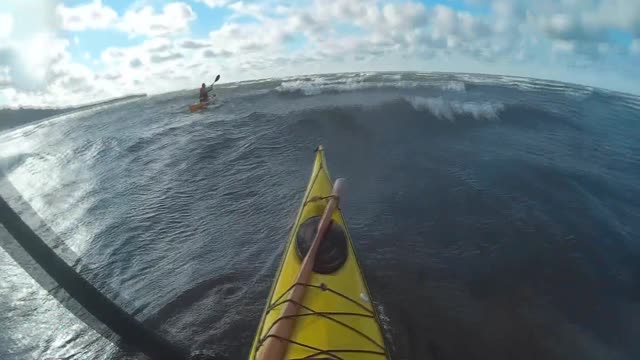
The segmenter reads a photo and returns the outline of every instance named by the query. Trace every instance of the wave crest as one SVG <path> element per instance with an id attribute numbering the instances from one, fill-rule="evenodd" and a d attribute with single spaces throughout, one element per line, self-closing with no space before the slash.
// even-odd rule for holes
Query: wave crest
<path id="1" fill-rule="evenodd" d="M 448 100 L 441 97 L 429 98 L 414 96 L 405 98 L 416 111 L 428 111 L 435 116 L 441 119 L 445 119 L 454 123 L 456 116 L 461 115 L 468 115 L 478 120 L 498 120 L 500 112 L 505 108 L 504 104 L 495 102 L 467 102 Z"/>
<path id="2" fill-rule="evenodd" d="M 344 92 L 385 88 L 404 89 L 427 88 L 436 87 L 443 91 L 456 92 L 466 92 L 466 87 L 464 81 L 429 81 L 401 80 L 400 74 L 394 75 L 383 75 L 381 79 L 372 79 L 366 76 L 353 76 L 337 78 L 325 77 L 301 78 L 296 78 L 283 81 L 274 89 L 280 93 L 300 93 L 307 96 L 317 95 L 328 92 Z"/>
<path id="3" fill-rule="evenodd" d="M 466 87 L 464 82 L 460 81 L 450 81 L 440 87 L 442 90 L 458 92 L 464 92 L 466 91 Z"/>

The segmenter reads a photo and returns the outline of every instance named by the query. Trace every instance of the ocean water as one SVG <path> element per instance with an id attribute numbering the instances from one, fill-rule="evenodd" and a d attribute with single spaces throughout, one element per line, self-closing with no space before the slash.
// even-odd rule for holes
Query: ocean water
<path id="1" fill-rule="evenodd" d="M 0 187 L 0 194 L 10 202 L 19 195 L 82 265 L 75 266 L 94 285 L 162 336 L 192 351 L 219 355 L 236 360 L 247 356 L 292 223 L 308 180 L 316 146 L 323 143 L 331 176 L 347 178 L 347 192 L 342 207 L 394 359 L 640 359 L 640 193 L 640 97 L 557 82 L 501 76 L 418 73 L 353 73 L 320 75 L 216 85 L 217 103 L 204 112 L 191 114 L 186 107 L 197 98 L 197 90 L 167 94 L 93 108 L 0 133 L 0 169 L 11 186 Z M 52 295 L 56 288 L 42 288 L 5 248 L 0 250 L 0 359 L 106 359 L 128 357 L 98 331 L 78 319 Z"/>

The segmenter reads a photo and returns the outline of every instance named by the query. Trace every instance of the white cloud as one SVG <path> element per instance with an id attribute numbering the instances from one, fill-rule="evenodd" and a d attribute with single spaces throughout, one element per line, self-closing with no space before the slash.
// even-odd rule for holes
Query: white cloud
<path id="1" fill-rule="evenodd" d="M 423 26 L 427 23 L 426 11 L 425 7 L 421 4 L 410 2 L 409 3 L 393 4 L 385 4 L 382 11 L 382 15 L 386 24 L 393 28 L 402 29 L 414 28 Z"/>
<path id="2" fill-rule="evenodd" d="M 232 54 L 232 53 L 228 51 L 224 50 L 220 51 L 216 51 L 209 49 L 202 51 L 202 57 L 207 58 L 227 58 L 233 55 Z"/>
<path id="3" fill-rule="evenodd" d="M 0 52 L 0 64 L 9 67 L 12 80 L 12 85 L 17 89 L 33 91 L 42 89 L 47 86 L 52 69 L 52 67 L 68 59 L 69 55 L 66 51 L 69 41 L 64 39 L 60 39 L 49 33 L 42 33 L 36 34 L 20 41 L 19 45 L 13 45 L 6 48 Z"/>
<path id="4" fill-rule="evenodd" d="M 137 58 L 133 58 L 129 63 L 129 65 L 133 68 L 138 68 L 142 66 L 143 64 L 141 60 Z"/>
<path id="5" fill-rule="evenodd" d="M 10 36 L 13 30 L 13 18 L 10 14 L 4 13 L 0 13 L 0 39 L 7 38 Z"/>
<path id="6" fill-rule="evenodd" d="M 96 98 L 103 98 L 107 95 L 100 88 L 94 86 L 95 73 L 85 66 L 73 63 L 67 49 L 69 45 L 69 40 L 57 38 L 51 34 L 41 33 L 30 38 L 29 42 L 22 42 L 21 45 L 31 49 L 27 53 L 13 52 L 13 59 L 6 68 L 6 79 L 9 83 L 2 87 L 7 88 L 4 94 L 8 103 L 17 104 L 28 104 L 44 106 L 58 106 L 69 103 L 74 104 L 91 101 Z"/>
<path id="7" fill-rule="evenodd" d="M 160 8 L 147 5 L 156 2 L 144 1 L 120 14 L 110 14 L 108 1 L 87 0 L 86 4 L 74 7 L 52 6 L 64 14 L 52 20 L 46 19 L 47 27 L 32 29 L 33 25 L 13 22 L 13 30 L 3 30 L 0 21 L 0 36 L 11 31 L 11 44 L 7 45 L 0 41 L 0 84 L 11 82 L 12 99 L 30 103 L 55 101 L 54 91 L 61 102 L 138 92 L 154 93 L 192 87 L 214 70 L 224 72 L 225 80 L 316 72 L 362 70 L 405 70 L 428 69 L 444 71 L 501 72 L 517 75 L 564 78 L 586 71 L 618 73 L 630 83 L 640 76 L 640 70 L 631 70 L 640 53 L 640 35 L 633 35 L 640 23 L 640 0 L 473 0 L 477 6 L 484 6 L 488 12 L 474 13 L 451 8 L 445 0 L 431 6 L 415 0 L 310 0 L 303 2 L 268 0 L 244 1 L 198 0 L 211 7 L 226 6 L 232 13 L 223 25 L 211 29 L 205 38 L 193 38 L 189 31 L 197 16 L 186 2 L 172 2 Z M 113 30 L 128 33 L 136 45 L 103 49 L 99 56 L 80 55 L 93 64 L 91 68 L 77 65 L 69 52 L 69 45 L 76 42 L 72 33 L 67 40 L 60 39 L 61 29 L 76 31 L 91 29 Z M 634 36 L 634 42 L 621 44 L 610 39 L 611 29 Z M 22 11 L 30 16 L 46 18 L 45 12 Z M 74 50 L 81 49 L 91 39 L 88 34 Z M 74 18 L 74 13 L 84 14 L 82 20 Z M 18 48 L 17 44 L 30 44 L 29 48 Z M 589 82 L 598 82 L 598 76 L 591 76 Z M 39 81 L 24 81 L 28 76 Z M 54 0 L 40 0 L 52 5 Z M 197 21 L 209 22 L 204 16 Z"/>
<path id="8" fill-rule="evenodd" d="M 494 0 L 491 4 L 492 13 L 495 14 L 494 23 L 494 28 L 497 32 L 502 33 L 513 31 L 517 26 L 521 24 L 521 20 L 526 17 L 526 9 L 522 6 L 522 2 L 507 0 Z"/>
<path id="9" fill-rule="evenodd" d="M 539 26 L 548 36 L 554 39 L 588 41 L 599 41 L 605 37 L 604 29 L 598 26 L 594 26 L 586 22 L 579 16 L 575 14 L 559 13 L 557 14 L 552 14 L 547 17 L 543 17 L 539 19 Z"/>
<path id="10" fill-rule="evenodd" d="M 273 23 L 252 24 L 245 24 L 229 23 L 225 24 L 219 29 L 210 33 L 209 36 L 212 42 L 217 47 L 234 53 L 239 52 L 247 54 L 269 50 L 281 49 L 285 41 L 291 32 Z"/>
<path id="11" fill-rule="evenodd" d="M 51 33 L 55 33 L 61 29 L 60 20 L 56 13 L 57 0 L 22 1 L 18 0 L 2 0 L 0 3 L 0 12 L 10 14 L 12 18 L 12 27 L 11 40 L 15 41 L 29 38 L 35 34 L 43 32 Z M 7 43 L 0 43 L 1 46 Z"/>
<path id="12" fill-rule="evenodd" d="M 634 0 L 603 0 L 598 2 L 596 6 L 586 10 L 582 15 L 587 23 L 591 26 L 602 28 L 611 28 L 628 31 L 635 35 L 640 35 L 640 1 Z M 575 10 L 580 11 L 580 9 Z"/>
<path id="13" fill-rule="evenodd" d="M 111 64 L 119 62 L 125 55 L 125 50 L 118 48 L 108 48 L 101 52 L 101 60 L 105 63 Z"/>
<path id="14" fill-rule="evenodd" d="M 196 14 L 189 5 L 181 2 L 168 3 L 163 7 L 162 12 L 156 13 L 152 6 L 145 6 L 139 9 L 127 10 L 116 27 L 132 36 L 140 35 L 153 36 L 163 36 L 174 35 L 187 32 L 189 28 L 189 24 L 196 19 Z"/>
<path id="15" fill-rule="evenodd" d="M 102 0 L 93 0 L 92 2 L 72 7 L 67 7 L 63 4 L 59 4 L 56 9 L 58 15 L 62 22 L 62 28 L 71 31 L 82 31 L 90 29 L 115 30 L 121 31 L 133 36 L 166 36 L 184 33 L 188 31 L 190 23 L 196 19 L 196 14 L 189 5 L 183 2 L 174 2 L 164 5 L 161 11 L 156 11 L 153 6 L 149 5 L 131 7 L 121 16 L 112 8 L 102 3 Z"/>
<path id="16" fill-rule="evenodd" d="M 61 64 L 54 69 L 52 79 L 50 82 L 49 87 L 50 92 L 57 93 L 74 93 L 78 94 L 83 93 L 93 92 L 94 90 L 92 83 L 94 76 L 93 72 L 84 65 L 67 63 L 68 64 Z"/>
<path id="17" fill-rule="evenodd" d="M 153 63 L 161 63 L 173 60 L 180 59 L 184 57 L 181 53 L 175 52 L 171 52 L 173 53 L 161 54 L 155 54 L 150 57 L 150 61 Z"/>
<path id="18" fill-rule="evenodd" d="M 37 93 L 45 90 L 50 82 L 55 79 L 56 67 L 68 60 L 70 56 L 67 51 L 69 41 L 61 38 L 57 35 L 60 29 L 60 24 L 55 12 L 56 2 L 43 0 L 37 3 L 33 2 L 9 1 L 1 5 L 7 8 L 14 19 L 28 18 L 30 21 L 13 21 L 10 37 L 0 42 L 0 67 L 6 68 L 8 77 L 11 82 L 10 86 L 18 93 L 23 91 Z"/>
<path id="19" fill-rule="evenodd" d="M 439 37 L 445 37 L 454 32 L 457 26 L 456 22 L 457 18 L 456 13 L 453 9 L 443 5 L 437 5 L 434 10 L 432 16 L 434 27 L 435 34 Z"/>
<path id="20" fill-rule="evenodd" d="M 218 7 L 222 7 L 227 5 L 227 4 L 231 3 L 231 0 L 196 0 L 196 2 L 198 2 L 203 3 L 212 8 Z"/>
<path id="21" fill-rule="evenodd" d="M 89 29 L 105 29 L 110 27 L 118 20 L 118 14 L 111 7 L 103 5 L 101 0 L 94 0 L 93 2 L 73 7 L 67 7 L 63 4 L 57 5 L 57 14 L 62 18 L 62 26 L 65 30 L 74 31 L 81 31 Z"/>
<path id="22" fill-rule="evenodd" d="M 232 5 L 227 6 L 235 12 L 234 16 L 235 15 L 241 15 L 250 16 L 259 19 L 266 19 L 265 10 L 262 6 L 255 3 L 246 3 L 241 1 L 230 4 Z"/>
<path id="23" fill-rule="evenodd" d="M 169 39 L 160 37 L 162 38 L 152 38 L 145 41 L 141 46 L 142 49 L 150 53 L 165 52 L 173 48 L 173 41 Z"/>
<path id="24" fill-rule="evenodd" d="M 11 77 L 9 72 L 9 68 L 6 66 L 0 66 L 0 89 L 2 89 L 10 86 L 11 82 Z"/>
<path id="25" fill-rule="evenodd" d="M 189 39 L 183 41 L 178 45 L 182 48 L 187 49 L 199 49 L 204 48 L 211 47 L 211 43 L 207 41 L 201 41 Z"/>
<path id="26" fill-rule="evenodd" d="M 337 0 L 331 1 L 315 0 L 312 8 L 309 13 L 320 22 L 326 22 L 334 20 L 347 22 L 361 27 L 372 28 L 380 24 L 381 16 L 382 16 L 377 2 L 372 0 Z"/>
<path id="27" fill-rule="evenodd" d="M 137 45 L 127 47 L 105 49 L 100 56 L 100 61 L 104 70 L 98 74 L 99 80 L 105 83 L 105 89 L 123 94 L 138 92 L 155 93 L 164 92 L 181 88 L 192 87 L 201 80 L 199 71 L 193 69 L 203 58 L 200 53 L 201 49 L 189 48 L 184 48 L 180 45 L 186 42 L 193 42 L 197 44 L 207 43 L 205 41 L 180 38 L 150 38 Z M 189 71 L 176 71 L 176 69 L 189 69 Z"/>
<path id="28" fill-rule="evenodd" d="M 94 84 L 96 77 L 94 70 L 74 62 L 69 51 L 69 46 L 73 41 L 77 46 L 80 42 L 77 36 L 71 36 L 67 39 L 62 38 L 62 30 L 71 30 L 76 31 L 90 29 L 104 28 L 111 25 L 117 16 L 114 12 L 97 1 L 76 7 L 66 7 L 53 0 L 42 0 L 37 2 L 27 1 L 9 1 L 1 6 L 7 6 L 16 19 L 24 17 L 30 21 L 14 22 L 11 37 L 5 42 L 0 42 L 0 67 L 3 73 L 4 101 L 15 104 L 58 105 L 90 101 L 107 96 L 102 87 Z M 85 57 L 90 58 L 88 52 Z M 3 25 L 5 20 L 0 20 Z"/>
<path id="29" fill-rule="evenodd" d="M 640 35 L 640 1 L 634 0 L 568 0 L 562 1 L 543 0 L 534 2 L 522 3 L 528 6 L 527 12 L 529 19 L 547 36 L 553 39 L 571 40 L 582 42 L 599 42 L 608 40 L 607 33 L 611 30 L 627 32 L 633 35 Z"/>
<path id="30" fill-rule="evenodd" d="M 552 42 L 552 51 L 556 53 L 570 53 L 574 52 L 575 48 L 575 43 L 571 41 L 565 40 L 556 40 Z"/>

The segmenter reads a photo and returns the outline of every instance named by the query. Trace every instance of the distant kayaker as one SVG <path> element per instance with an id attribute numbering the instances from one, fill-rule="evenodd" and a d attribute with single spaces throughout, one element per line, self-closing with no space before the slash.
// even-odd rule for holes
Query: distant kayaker
<path id="1" fill-rule="evenodd" d="M 208 88 L 208 90 L 204 82 L 202 85 L 200 89 L 200 102 L 205 102 L 209 101 L 209 97 L 208 94 L 212 89 L 212 87 Z"/>
<path id="2" fill-rule="evenodd" d="M 202 83 L 200 90 L 199 99 L 199 103 L 190 105 L 189 108 L 191 112 L 197 111 L 202 109 L 206 107 L 210 101 L 209 94 L 213 89 L 213 85 L 220 79 L 220 75 L 218 74 L 213 82 L 208 88 L 205 83 Z M 214 99 L 216 96 L 214 93 L 212 96 Z"/>

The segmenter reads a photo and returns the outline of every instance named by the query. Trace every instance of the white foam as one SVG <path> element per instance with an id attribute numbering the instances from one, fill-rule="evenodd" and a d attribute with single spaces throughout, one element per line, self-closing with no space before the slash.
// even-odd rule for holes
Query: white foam
<path id="1" fill-rule="evenodd" d="M 285 81 L 280 84 L 276 89 L 277 91 L 287 93 L 297 92 L 299 91 L 306 95 L 316 95 L 321 93 L 323 87 L 327 86 L 328 83 L 324 80 L 319 78 L 316 78 L 311 80 L 297 80 Z"/>
<path id="2" fill-rule="evenodd" d="M 403 77 L 402 76 L 401 74 L 386 74 L 382 75 L 382 78 L 392 80 L 399 80 Z"/>
<path id="3" fill-rule="evenodd" d="M 442 89 L 448 91 L 460 92 L 464 92 L 466 91 L 466 87 L 464 82 L 460 81 L 450 81 L 445 84 L 441 86 Z"/>
<path id="4" fill-rule="evenodd" d="M 405 98 L 412 106 L 415 109 L 419 111 L 428 111 L 438 118 L 454 122 L 456 117 L 460 115 L 471 115 L 474 119 L 481 120 L 499 120 L 499 114 L 504 108 L 503 103 L 489 102 L 465 102 L 443 99 L 442 97 L 432 98 L 419 97 L 418 96 Z"/>
<path id="5" fill-rule="evenodd" d="M 401 74 L 384 74 L 381 80 L 371 80 L 371 74 L 363 73 L 352 74 L 336 76 L 325 76 L 301 77 L 285 79 L 274 90 L 283 93 L 294 93 L 298 92 L 308 96 L 318 95 L 327 92 L 343 92 L 383 88 L 412 89 L 420 87 L 429 88 L 436 87 L 443 91 L 454 92 L 466 92 L 466 87 L 465 82 L 457 80 L 444 81 L 440 80 L 430 81 L 421 80 L 417 81 L 407 80 L 401 80 Z"/>
<path id="6" fill-rule="evenodd" d="M 366 81 L 361 77 L 338 78 L 329 79 L 319 77 L 308 79 L 300 79 L 288 81 L 283 81 L 276 89 L 277 92 L 288 93 L 300 92 L 306 95 L 317 95 L 326 92 L 342 92 L 381 88 L 399 88 L 403 89 L 414 88 L 421 86 L 426 86 L 429 84 L 413 81 Z"/>

